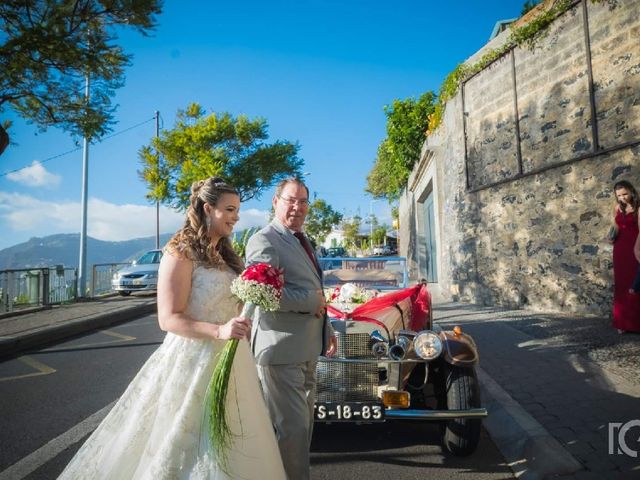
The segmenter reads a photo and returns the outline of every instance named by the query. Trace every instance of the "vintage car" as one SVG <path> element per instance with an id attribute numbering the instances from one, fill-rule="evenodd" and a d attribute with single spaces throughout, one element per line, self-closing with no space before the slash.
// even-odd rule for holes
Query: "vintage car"
<path id="1" fill-rule="evenodd" d="M 317 391 L 314 416 L 316 422 L 342 422 L 365 423 L 397 420 L 440 421 L 444 449 L 455 455 L 468 455 L 475 451 L 480 437 L 481 419 L 488 414 L 481 404 L 479 387 L 474 367 L 478 364 L 478 351 L 473 338 L 456 326 L 451 330 L 445 330 L 433 322 L 431 298 L 425 283 L 385 292 L 376 292 L 371 281 L 366 281 L 367 269 L 359 268 L 363 282 L 351 282 L 335 285 L 329 289 L 328 313 L 338 339 L 338 353 L 333 357 L 320 357 L 317 368 Z M 385 277 L 375 271 L 370 274 L 370 278 Z M 365 303 L 353 304 L 348 301 L 355 298 Z M 339 272 L 327 272 L 339 277 Z M 366 298 L 379 293 L 375 298 Z M 383 288 L 391 288 L 386 283 Z M 345 289 L 350 291 L 343 295 Z"/>

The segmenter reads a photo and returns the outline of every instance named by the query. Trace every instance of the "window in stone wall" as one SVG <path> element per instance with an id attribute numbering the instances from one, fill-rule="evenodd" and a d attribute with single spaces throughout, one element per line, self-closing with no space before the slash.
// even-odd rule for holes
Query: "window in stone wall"
<path id="1" fill-rule="evenodd" d="M 433 190 L 431 190 L 423 201 L 421 206 L 422 222 L 422 230 L 420 237 L 424 239 L 419 249 L 420 254 L 419 263 L 422 271 L 421 273 L 429 283 L 434 283 L 438 281 L 437 268 L 438 259 L 437 258 L 437 252 L 435 215 Z"/>

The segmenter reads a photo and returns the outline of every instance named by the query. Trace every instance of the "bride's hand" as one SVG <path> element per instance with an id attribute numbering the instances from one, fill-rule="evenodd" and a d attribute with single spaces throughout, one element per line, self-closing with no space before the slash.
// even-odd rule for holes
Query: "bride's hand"
<path id="1" fill-rule="evenodd" d="M 248 338 L 251 330 L 251 320 L 243 317 L 234 317 L 225 324 L 220 326 L 219 326 L 217 338 L 225 340 L 235 338 L 237 339 Z"/>

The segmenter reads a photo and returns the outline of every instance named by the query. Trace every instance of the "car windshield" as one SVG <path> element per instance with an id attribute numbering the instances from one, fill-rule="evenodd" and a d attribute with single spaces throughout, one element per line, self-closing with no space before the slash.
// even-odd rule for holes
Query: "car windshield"
<path id="1" fill-rule="evenodd" d="M 136 264 L 140 265 L 149 264 L 155 264 L 159 263 L 162 255 L 162 251 L 148 251 L 137 260 Z"/>

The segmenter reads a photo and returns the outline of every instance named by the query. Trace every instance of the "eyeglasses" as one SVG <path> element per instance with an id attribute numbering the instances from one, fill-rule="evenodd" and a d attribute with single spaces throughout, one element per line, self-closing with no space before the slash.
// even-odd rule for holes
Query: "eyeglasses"
<path id="1" fill-rule="evenodd" d="M 308 206 L 310 204 L 309 203 L 308 199 L 299 199 L 288 197 L 283 196 L 279 196 L 279 198 L 283 200 L 286 204 L 291 206 L 294 205 L 298 205 L 304 207 Z"/>

